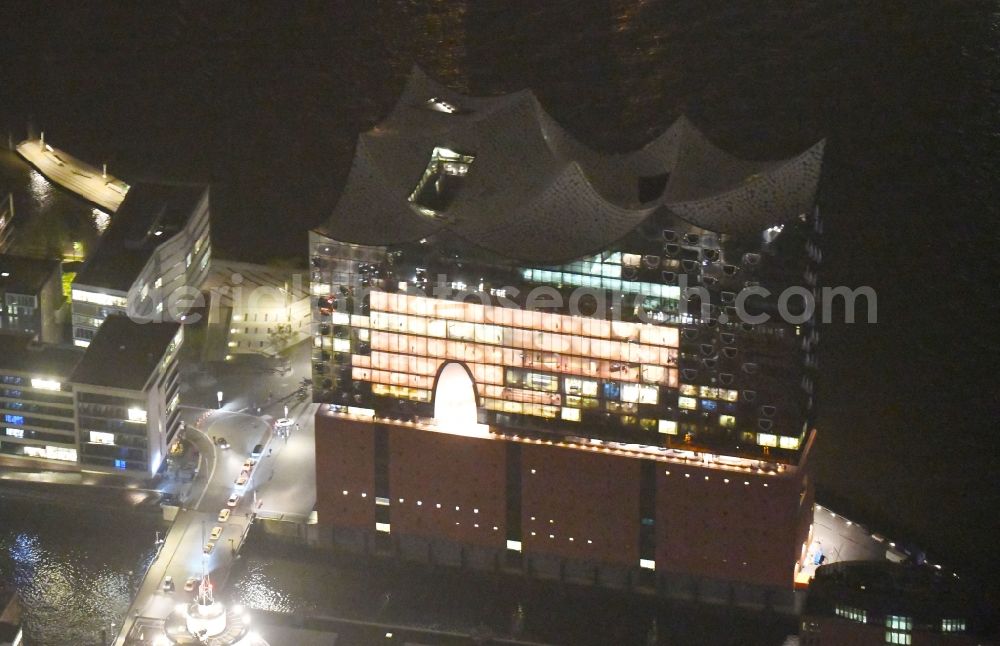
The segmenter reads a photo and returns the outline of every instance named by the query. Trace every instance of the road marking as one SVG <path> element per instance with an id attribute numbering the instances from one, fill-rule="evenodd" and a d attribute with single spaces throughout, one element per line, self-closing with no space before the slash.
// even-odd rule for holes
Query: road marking
<path id="1" fill-rule="evenodd" d="M 200 506 L 207 491 L 209 485 L 214 478 L 215 473 L 218 460 L 217 452 L 217 448 L 206 433 L 200 429 L 196 428 L 194 430 L 201 434 L 206 440 L 212 448 L 212 467 L 208 478 L 205 482 L 202 493 L 194 507 L 196 511 Z"/>

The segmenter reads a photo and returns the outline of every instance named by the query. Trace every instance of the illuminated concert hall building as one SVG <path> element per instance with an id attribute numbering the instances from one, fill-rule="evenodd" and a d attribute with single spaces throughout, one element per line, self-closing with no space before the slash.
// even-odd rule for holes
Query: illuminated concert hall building
<path id="1" fill-rule="evenodd" d="M 808 462 L 813 432 L 817 330 L 804 296 L 815 291 L 821 223 L 814 203 L 822 158 L 822 142 L 790 160 L 744 161 L 717 149 L 684 117 L 639 151 L 605 156 L 583 146 L 558 126 L 528 90 L 493 98 L 457 95 L 415 69 L 391 115 L 359 138 L 347 185 L 331 218 L 309 236 L 315 325 L 313 376 L 316 416 L 318 521 L 334 544 L 439 563 L 617 586 L 653 587 L 667 595 L 783 606 L 793 603 L 793 584 L 811 529 L 813 495 Z"/>

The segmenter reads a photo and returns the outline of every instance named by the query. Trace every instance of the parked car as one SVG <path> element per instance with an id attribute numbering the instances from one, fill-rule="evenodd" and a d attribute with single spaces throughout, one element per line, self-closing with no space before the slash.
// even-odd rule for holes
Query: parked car
<path id="1" fill-rule="evenodd" d="M 213 551 L 215 544 L 216 543 L 210 542 L 209 542 L 204 545 L 203 549 L 203 553 L 208 554 L 209 554 Z"/>
<path id="2" fill-rule="evenodd" d="M 223 437 L 219 436 L 220 437 L 215 437 L 215 445 L 222 449 L 227 449 L 231 447 L 227 440 Z"/>
<path id="3" fill-rule="evenodd" d="M 223 527 L 219 526 L 215 526 L 210 533 L 210 540 L 218 540 L 221 535 L 223 531 Z"/>
<path id="4" fill-rule="evenodd" d="M 168 575 L 164 578 L 162 588 L 164 593 L 170 593 L 174 592 L 175 588 L 172 576 Z"/>
<path id="5" fill-rule="evenodd" d="M 232 510 L 225 508 L 220 510 L 218 517 L 218 522 L 226 522 L 230 516 Z"/>
<path id="6" fill-rule="evenodd" d="M 245 485 L 248 480 L 248 475 L 246 471 L 242 471 L 237 478 L 235 482 L 237 486 L 241 486 Z"/>
<path id="7" fill-rule="evenodd" d="M 190 576 L 185 582 L 184 589 L 187 593 L 195 590 L 199 583 L 199 578 L 194 576 Z"/>
<path id="8" fill-rule="evenodd" d="M 227 507 L 235 507 L 239 501 L 240 495 L 233 493 L 227 501 Z"/>
<path id="9" fill-rule="evenodd" d="M 251 457 L 256 459 L 261 457 L 263 450 L 263 444 L 256 444 L 251 453 Z"/>

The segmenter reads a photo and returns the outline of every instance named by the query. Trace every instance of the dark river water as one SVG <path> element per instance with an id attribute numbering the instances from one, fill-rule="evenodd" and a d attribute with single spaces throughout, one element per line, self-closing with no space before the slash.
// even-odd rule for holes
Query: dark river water
<path id="1" fill-rule="evenodd" d="M 330 213 L 348 170 L 356 136 L 388 113 L 413 62 L 459 90 L 487 94 L 532 87 L 547 110 L 582 140 L 605 152 L 636 148 L 685 113 L 718 144 L 749 159 L 789 156 L 825 136 L 828 142 L 820 200 L 826 223 L 823 283 L 874 287 L 879 295 L 877 325 L 833 323 L 823 332 L 820 436 L 814 453 L 821 498 L 888 532 L 923 544 L 934 558 L 973 574 L 996 561 L 994 539 L 1000 531 L 996 422 L 1000 406 L 996 244 L 1000 237 L 1000 8 L 994 0 L 795 1 L 704 0 L 388 1 L 337 3 L 322 13 L 304 2 L 239 5 L 190 2 L 124 3 L 59 3 L 55 11 L 36 1 L 7 0 L 0 26 L 0 124 L 16 142 L 29 128 L 46 130 L 47 140 L 130 181 L 162 177 L 212 182 L 213 242 L 223 256 L 262 260 L 278 256 L 305 258 L 306 232 Z M 94 233 L 97 215 L 78 202 L 46 243 L 52 250 Z M 28 219 L 62 210 L 41 208 L 28 179 L 7 180 Z"/>

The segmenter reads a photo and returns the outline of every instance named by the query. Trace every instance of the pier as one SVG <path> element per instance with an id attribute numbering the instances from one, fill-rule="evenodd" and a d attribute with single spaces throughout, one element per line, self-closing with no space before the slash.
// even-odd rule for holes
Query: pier
<path id="1" fill-rule="evenodd" d="M 45 143 L 43 133 L 43 138 L 25 140 L 16 146 L 17 153 L 49 180 L 65 189 L 78 195 L 87 201 L 111 213 L 117 212 L 129 189 L 129 185 L 121 180 L 74 157 L 63 151 Z"/>

